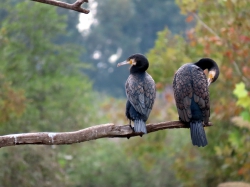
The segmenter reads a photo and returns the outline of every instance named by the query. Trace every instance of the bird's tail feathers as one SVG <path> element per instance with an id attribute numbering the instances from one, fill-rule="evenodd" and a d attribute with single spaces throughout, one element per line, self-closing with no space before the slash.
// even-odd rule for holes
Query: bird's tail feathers
<path id="1" fill-rule="evenodd" d="M 134 123 L 134 131 L 137 132 L 141 132 L 145 134 L 147 133 L 146 124 L 143 120 L 135 120 Z"/>
<path id="2" fill-rule="evenodd" d="M 207 145 L 208 144 L 205 132 L 203 125 L 204 124 L 200 121 L 193 121 L 191 122 L 190 123 L 190 127 L 191 137 L 193 145 L 197 145 L 198 147 L 202 146 L 203 147 Z"/>

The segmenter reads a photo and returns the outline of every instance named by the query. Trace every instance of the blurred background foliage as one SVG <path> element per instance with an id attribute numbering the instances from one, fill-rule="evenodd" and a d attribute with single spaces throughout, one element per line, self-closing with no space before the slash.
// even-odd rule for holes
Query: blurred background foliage
<path id="1" fill-rule="evenodd" d="M 149 72 L 157 83 L 157 98 L 148 123 L 174 120 L 178 119 L 173 96 L 172 81 L 174 73 L 182 64 L 196 61 L 203 57 L 211 57 L 219 64 L 221 72 L 218 81 L 210 86 L 211 106 L 211 120 L 215 126 L 206 128 L 209 144 L 206 148 L 192 147 L 188 129 L 167 130 L 129 139 L 104 139 L 67 146 L 24 146 L 8 147 L 0 149 L 0 186 L 68 186 L 127 186 L 139 187 L 152 186 L 161 186 L 213 187 L 223 182 L 234 181 L 250 182 L 250 98 L 249 94 L 250 86 L 250 32 L 250 4 L 248 0 L 197 1 L 193 0 L 158 0 L 153 2 L 148 0 L 106 0 L 89 2 L 91 10 L 91 3 L 96 5 L 92 11 L 94 18 L 93 24 L 86 30 L 78 30 L 79 13 L 30 1 L 5 0 L 1 2 L 0 15 L 0 134 L 47 131 L 71 131 L 94 125 L 112 122 L 116 124 L 128 124 L 124 112 L 125 108 L 124 85 L 128 72 L 128 68 L 116 68 L 117 62 L 124 60 L 133 53 L 141 53 L 146 54 L 150 62 Z M 70 4 L 75 0 L 67 0 Z"/>

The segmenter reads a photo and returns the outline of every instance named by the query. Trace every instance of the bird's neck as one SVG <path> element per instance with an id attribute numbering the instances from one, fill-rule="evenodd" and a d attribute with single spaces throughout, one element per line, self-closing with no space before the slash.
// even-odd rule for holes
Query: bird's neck
<path id="1" fill-rule="evenodd" d="M 145 72 L 130 72 L 130 76 L 131 75 L 139 76 L 140 77 L 145 75 L 147 73 Z"/>
<path id="2" fill-rule="evenodd" d="M 203 58 L 198 61 L 199 62 L 194 63 L 195 65 L 199 67 L 203 70 L 208 69 L 208 71 L 209 71 L 217 67 L 217 65 L 212 59 L 208 58 Z"/>
<path id="3" fill-rule="evenodd" d="M 141 74 L 145 73 L 145 72 L 147 69 L 147 67 L 138 67 L 132 66 L 130 69 L 130 74 L 141 73 Z"/>

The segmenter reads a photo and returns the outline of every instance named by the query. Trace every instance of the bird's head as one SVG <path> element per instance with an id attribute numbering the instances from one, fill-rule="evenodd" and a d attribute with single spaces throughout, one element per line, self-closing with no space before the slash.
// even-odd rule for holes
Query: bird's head
<path id="1" fill-rule="evenodd" d="M 144 55 L 140 54 L 136 54 L 132 55 L 125 61 L 117 64 L 117 67 L 124 65 L 129 64 L 131 65 L 130 72 L 133 73 L 140 72 L 144 72 L 148 69 L 149 65 L 149 63 L 147 59 Z"/>
<path id="2" fill-rule="evenodd" d="M 216 81 L 219 76 L 220 73 L 219 68 L 216 62 L 213 60 L 209 58 L 203 58 L 201 59 L 197 62 L 194 64 L 198 66 L 203 70 L 208 69 L 208 86 L 212 83 Z"/>

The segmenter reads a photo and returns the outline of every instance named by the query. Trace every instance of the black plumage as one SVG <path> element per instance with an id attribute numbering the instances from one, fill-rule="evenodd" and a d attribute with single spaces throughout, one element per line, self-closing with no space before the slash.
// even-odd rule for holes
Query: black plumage
<path id="1" fill-rule="evenodd" d="M 203 147 L 207 145 L 207 140 L 205 132 L 202 124 L 208 124 L 210 115 L 210 111 L 209 92 L 208 87 L 210 83 L 215 82 L 219 75 L 219 69 L 215 61 L 211 59 L 207 58 L 203 58 L 195 63 L 191 63 L 181 66 L 175 74 L 173 84 L 174 95 L 179 116 L 180 120 L 189 124 L 190 126 L 191 137 L 193 145 L 201 146 Z M 208 69 L 208 81 L 204 71 L 205 69 Z"/>
<path id="2" fill-rule="evenodd" d="M 131 64 L 130 74 L 125 84 L 125 88 L 127 97 L 126 110 L 126 116 L 130 121 L 131 126 L 131 119 L 134 123 L 134 128 L 133 128 L 135 132 L 140 132 L 146 134 L 147 132 L 146 126 L 146 122 L 152 109 L 156 95 L 155 83 L 153 79 L 146 71 L 149 67 L 149 63 L 146 57 L 140 54 L 135 54 L 131 56 L 124 62 L 118 64 L 118 66 L 127 64 Z"/>

